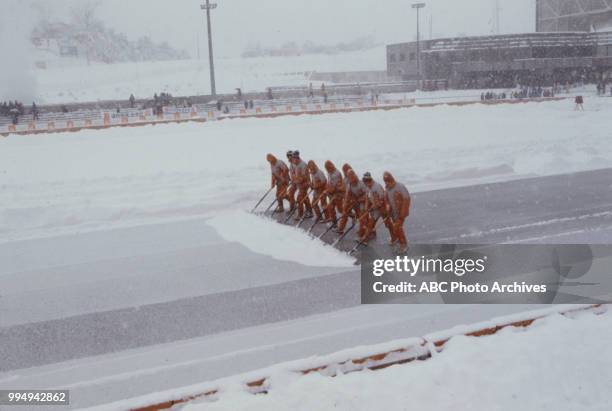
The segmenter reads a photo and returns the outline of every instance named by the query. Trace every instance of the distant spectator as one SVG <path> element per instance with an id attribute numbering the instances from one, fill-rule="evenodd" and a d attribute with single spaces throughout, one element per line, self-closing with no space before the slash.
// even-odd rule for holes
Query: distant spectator
<path id="1" fill-rule="evenodd" d="M 136 100 L 133 94 L 131 94 L 129 98 L 130 109 L 131 108 L 135 108 L 135 100 Z"/>
<path id="2" fill-rule="evenodd" d="M 35 102 L 32 103 L 31 112 L 32 116 L 35 121 L 39 119 L 39 113 L 38 108 Z"/>

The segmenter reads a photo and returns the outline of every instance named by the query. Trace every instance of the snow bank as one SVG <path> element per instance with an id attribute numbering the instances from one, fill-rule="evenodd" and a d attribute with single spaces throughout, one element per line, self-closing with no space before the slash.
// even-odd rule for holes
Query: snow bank
<path id="1" fill-rule="evenodd" d="M 267 255 L 279 260 L 292 261 L 308 266 L 323 267 L 350 267 L 354 265 L 355 260 L 333 248 L 321 242 L 306 235 L 302 230 L 279 224 L 274 221 L 256 216 L 243 211 L 236 211 L 219 214 L 208 222 L 226 241 L 238 242 L 256 253 Z"/>
<path id="2" fill-rule="evenodd" d="M 473 411 L 508 410 L 607 410 L 612 409 L 612 351 L 608 346 L 612 336 L 612 311 L 598 316 L 588 313 L 571 318 L 558 315 L 539 320 L 527 329 L 506 329 L 493 336 L 479 338 L 460 336 L 452 338 L 446 345 L 444 351 L 427 361 L 391 367 L 382 371 L 353 373 L 330 378 L 314 373 L 301 378 L 280 369 L 270 380 L 270 389 L 267 395 L 250 395 L 238 384 L 228 387 L 219 397 L 218 402 L 187 405 L 184 411 L 215 410 L 332 410 L 402 410 L 414 408 L 425 411 L 464 409 Z"/>

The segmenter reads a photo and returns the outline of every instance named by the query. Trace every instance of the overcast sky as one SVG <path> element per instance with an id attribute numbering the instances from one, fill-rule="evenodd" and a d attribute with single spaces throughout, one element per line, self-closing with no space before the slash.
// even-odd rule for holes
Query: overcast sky
<path id="1" fill-rule="evenodd" d="M 240 54 L 249 43 L 258 41 L 264 46 L 276 46 L 288 41 L 302 42 L 310 39 L 317 43 L 332 44 L 370 35 L 382 43 L 388 43 L 413 40 L 416 30 L 416 16 L 411 7 L 412 0 L 215 0 L 219 6 L 213 13 L 213 25 L 217 56 L 234 56 Z M 157 41 L 167 40 L 172 45 L 186 50 L 194 57 L 197 53 L 198 35 L 200 43 L 205 39 L 204 14 L 199 8 L 200 0 L 100 0 L 99 16 L 107 25 L 126 33 L 131 39 L 147 34 Z M 423 38 L 429 38 L 431 17 L 434 37 L 444 36 L 488 34 L 492 32 L 495 0 L 429 0 L 421 16 Z M 501 8 L 501 32 L 506 33 L 533 31 L 535 24 L 535 0 L 499 0 Z M 67 18 L 71 3 L 79 3 L 90 0 L 43 0 L 58 18 Z M 202 51 L 206 50 L 205 45 L 201 43 Z"/>

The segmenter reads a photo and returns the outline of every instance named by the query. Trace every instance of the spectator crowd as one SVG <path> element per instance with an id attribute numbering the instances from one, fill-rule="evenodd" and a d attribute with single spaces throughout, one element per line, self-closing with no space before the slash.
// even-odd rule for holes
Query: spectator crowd
<path id="1" fill-rule="evenodd" d="M 0 115 L 3 116 L 10 117 L 13 125 L 17 125 L 19 121 L 19 117 L 26 114 L 26 110 L 23 103 L 16 100 L 14 101 L 5 101 L 0 104 Z M 35 102 L 33 102 L 30 111 L 29 109 L 29 114 L 31 114 L 34 120 L 37 120 L 39 115 L 39 111 L 37 106 Z"/>
<path id="2" fill-rule="evenodd" d="M 507 93 L 506 92 L 496 93 L 491 91 L 483 92 L 481 95 L 481 101 L 498 100 L 515 99 L 538 98 L 549 98 L 555 96 L 555 88 L 544 88 L 540 86 L 536 87 L 526 87 L 521 87 L 520 86 L 518 90 L 514 90 Z"/>

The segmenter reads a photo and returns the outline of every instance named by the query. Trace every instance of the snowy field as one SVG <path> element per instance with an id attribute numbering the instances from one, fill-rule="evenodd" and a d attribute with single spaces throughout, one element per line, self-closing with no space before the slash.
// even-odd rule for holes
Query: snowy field
<path id="1" fill-rule="evenodd" d="M 249 210 L 269 185 L 269 167 L 265 161 L 266 152 L 272 152 L 282 157 L 286 150 L 299 148 L 305 159 L 313 159 L 321 163 L 330 158 L 339 166 L 348 161 L 360 173 L 371 171 L 378 180 L 386 169 L 390 170 L 414 192 L 437 188 L 612 167 L 612 146 L 609 142 L 609 114 L 612 109 L 612 99 L 587 98 L 586 112 L 575 112 L 571 101 L 492 106 L 438 107 L 375 112 L 277 118 L 232 120 L 202 124 L 164 125 L 30 136 L 15 136 L 0 140 L 0 184 L 4 201 L 0 205 L 0 243 L 22 239 L 205 216 L 214 216 L 223 211 Z"/>
<path id="2" fill-rule="evenodd" d="M 315 373 L 300 377 L 284 371 L 281 365 L 270 379 L 271 389 L 267 395 L 251 395 L 238 384 L 232 385 L 220 395 L 218 401 L 185 406 L 184 411 L 308 410 L 317 409 L 348 411 L 384 409 L 391 411 L 411 409 L 416 405 L 422 411 L 455 410 L 488 411 L 539 410 L 572 411 L 578 410 L 603 411 L 612 409 L 612 350 L 607 346 L 612 336 L 612 311 L 597 316 L 587 312 L 572 319 L 558 315 L 540 320 L 527 329 L 506 329 L 493 336 L 477 338 L 461 336 L 452 338 L 446 345 L 444 351 L 427 361 L 395 366 L 381 371 L 352 373 L 331 378 Z"/>
<path id="3" fill-rule="evenodd" d="M 50 62 L 47 69 L 36 71 L 38 103 L 46 104 L 125 99 L 132 93 L 138 98 L 152 98 L 155 93 L 166 92 L 178 96 L 201 95 L 210 93 L 210 83 L 208 61 L 204 59 L 196 60 L 110 64 L 96 63 L 88 66 L 82 60 L 58 59 Z M 240 88 L 244 91 L 263 91 L 268 87 L 291 86 L 306 86 L 310 83 L 309 72 L 352 71 L 384 71 L 386 67 L 386 47 L 378 47 L 370 50 L 336 55 L 309 55 L 293 57 L 237 58 L 217 58 L 215 62 L 217 87 L 217 92 L 231 94 L 236 92 L 235 88 Z"/>

